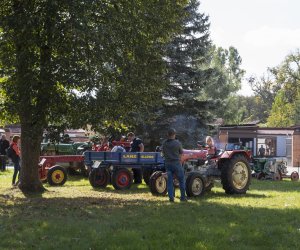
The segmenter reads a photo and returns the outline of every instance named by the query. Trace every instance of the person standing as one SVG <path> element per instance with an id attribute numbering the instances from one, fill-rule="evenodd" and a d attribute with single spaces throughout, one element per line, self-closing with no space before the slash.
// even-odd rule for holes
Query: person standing
<path id="1" fill-rule="evenodd" d="M 136 135 L 132 132 L 129 132 L 127 135 L 128 139 L 131 143 L 131 147 L 130 152 L 144 152 L 144 145 L 141 139 L 134 136 Z M 138 184 L 142 183 L 142 169 L 138 168 L 133 168 L 132 171 L 133 171 L 134 179 L 134 183 Z"/>
<path id="2" fill-rule="evenodd" d="M 183 201 L 187 201 L 185 193 L 185 180 L 183 168 L 180 161 L 183 150 L 182 145 L 176 138 L 176 130 L 172 128 L 168 130 L 168 139 L 163 142 L 162 149 L 163 156 L 165 160 L 165 165 L 167 173 L 168 178 L 167 182 L 167 186 L 169 199 L 170 202 L 174 202 L 175 192 L 173 182 L 173 176 L 175 173 L 179 181 L 180 191 L 181 195 L 180 200 Z"/>
<path id="3" fill-rule="evenodd" d="M 18 143 L 19 145 L 20 136 L 16 135 L 14 135 L 12 141 L 11 146 L 10 144 L 11 152 L 10 157 L 14 165 L 14 172 L 12 181 L 12 185 L 16 186 L 16 180 L 18 174 L 18 179 L 19 181 L 20 163 L 20 158 L 21 154 L 20 149 Z"/>
<path id="4" fill-rule="evenodd" d="M 5 171 L 6 169 L 6 164 L 7 158 L 6 151 L 9 146 L 9 142 L 6 138 L 6 135 L 4 134 L 2 134 L 0 141 L 0 147 L 1 163 L 1 171 Z"/>
<path id="5" fill-rule="evenodd" d="M 259 149 L 259 157 L 264 157 L 265 155 L 266 150 L 265 149 L 262 144 L 261 147 Z"/>

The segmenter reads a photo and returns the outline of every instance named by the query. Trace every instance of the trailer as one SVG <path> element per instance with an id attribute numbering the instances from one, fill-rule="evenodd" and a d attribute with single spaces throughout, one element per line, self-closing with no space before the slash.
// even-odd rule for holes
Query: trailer
<path id="1" fill-rule="evenodd" d="M 89 179 L 90 183 L 93 187 L 105 188 L 110 182 L 114 187 L 115 189 L 120 190 L 128 189 L 131 187 L 133 180 L 133 176 L 131 170 L 135 168 L 141 168 L 145 172 L 150 171 L 152 172 L 158 170 L 165 171 L 164 166 L 164 161 L 160 152 L 100 152 L 88 151 L 84 153 L 84 162 L 90 169 Z"/>
<path id="2" fill-rule="evenodd" d="M 249 164 L 251 153 L 247 151 L 242 150 L 224 151 L 220 150 L 214 157 L 207 159 L 208 150 L 184 150 L 180 160 L 184 169 L 186 180 L 186 191 L 188 196 L 201 196 L 205 191 L 209 191 L 213 186 L 213 181 L 220 178 L 224 189 L 227 194 L 245 194 L 249 187 L 251 178 L 251 170 Z M 118 190 L 129 189 L 132 184 L 133 178 L 131 169 L 136 168 L 141 168 L 144 172 L 148 170 L 152 173 L 149 182 L 150 191 L 155 195 L 165 195 L 167 191 L 167 177 L 163 158 L 160 152 L 155 152 L 144 153 L 136 152 L 128 152 L 124 153 L 114 152 L 97 152 L 89 151 L 84 153 L 85 164 L 91 168 L 89 179 L 91 185 L 96 188 L 105 188 L 110 182 Z"/>
<path id="3" fill-rule="evenodd" d="M 67 180 L 67 172 L 65 168 L 60 165 L 62 163 L 70 163 L 74 164 L 76 163 L 83 164 L 84 160 L 84 156 L 82 155 L 56 155 L 54 156 L 42 156 L 40 157 L 39 168 L 39 176 L 41 181 L 44 182 L 48 182 L 50 185 L 55 186 L 62 186 Z"/>

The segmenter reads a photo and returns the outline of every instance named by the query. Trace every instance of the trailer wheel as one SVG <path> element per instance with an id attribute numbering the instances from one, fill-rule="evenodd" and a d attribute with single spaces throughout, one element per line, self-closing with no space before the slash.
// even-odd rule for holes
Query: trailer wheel
<path id="1" fill-rule="evenodd" d="M 166 195 L 167 191 L 167 175 L 161 171 L 156 171 L 151 175 L 149 183 L 150 190 L 153 195 Z"/>
<path id="2" fill-rule="evenodd" d="M 144 182 L 147 184 L 145 185 L 149 185 L 151 174 L 152 176 L 153 170 L 151 169 L 144 169 L 143 172 L 143 176 Z"/>
<path id="3" fill-rule="evenodd" d="M 294 181 L 298 181 L 299 180 L 299 176 L 298 172 L 295 171 L 291 173 L 291 180 Z"/>
<path id="4" fill-rule="evenodd" d="M 52 167 L 48 170 L 47 179 L 48 183 L 52 186 L 63 186 L 67 179 L 67 173 L 66 169 L 58 165 Z"/>
<path id="5" fill-rule="evenodd" d="M 229 160 L 224 162 L 224 163 L 221 170 L 221 180 L 223 187 L 223 188 L 227 194 L 245 194 L 249 187 L 251 179 L 251 170 L 249 164 L 247 160 L 244 156 L 240 155 L 236 155 L 236 156 Z"/>
<path id="6" fill-rule="evenodd" d="M 186 180 L 186 192 L 188 197 L 197 197 L 203 195 L 205 191 L 205 182 L 201 174 L 197 172 L 193 172 L 189 174 Z"/>
<path id="7" fill-rule="evenodd" d="M 99 168 L 93 168 L 89 175 L 89 181 L 92 187 L 97 188 L 105 188 L 108 184 L 110 180 L 110 176 L 108 171 L 107 169 Z"/>
<path id="8" fill-rule="evenodd" d="M 128 169 L 124 168 L 122 168 L 115 170 L 112 174 L 112 184 L 116 190 L 123 190 L 128 189 L 131 187 L 133 180 L 133 174 Z"/>

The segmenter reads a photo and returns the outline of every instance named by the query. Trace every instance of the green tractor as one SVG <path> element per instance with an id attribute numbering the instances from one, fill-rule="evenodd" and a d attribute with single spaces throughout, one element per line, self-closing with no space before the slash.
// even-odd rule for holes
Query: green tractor
<path id="1" fill-rule="evenodd" d="M 88 142 L 74 142 L 72 143 L 41 143 L 41 155 L 76 155 L 81 154 L 85 151 L 84 149 L 90 147 Z"/>

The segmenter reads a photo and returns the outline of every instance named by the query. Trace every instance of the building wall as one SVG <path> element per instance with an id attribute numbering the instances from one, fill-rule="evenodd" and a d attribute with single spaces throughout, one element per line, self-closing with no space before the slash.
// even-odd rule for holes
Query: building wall
<path id="1" fill-rule="evenodd" d="M 288 137 L 284 136 L 277 136 L 276 151 L 276 155 L 279 157 L 285 157 L 286 155 L 286 138 Z"/>
<path id="2" fill-rule="evenodd" d="M 300 133 L 299 131 L 295 131 L 292 140 L 292 166 L 297 168 L 300 163 Z"/>

